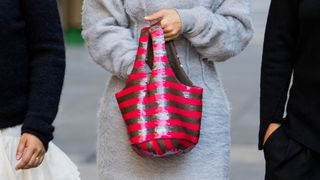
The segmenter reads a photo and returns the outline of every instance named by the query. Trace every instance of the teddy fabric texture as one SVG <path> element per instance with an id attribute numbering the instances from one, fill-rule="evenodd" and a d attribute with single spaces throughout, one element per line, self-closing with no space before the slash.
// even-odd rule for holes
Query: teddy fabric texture
<path id="1" fill-rule="evenodd" d="M 250 0 L 165 0 L 161 1 L 143 0 L 85 0 L 83 11 L 83 36 L 86 41 L 93 60 L 113 75 L 107 82 L 107 86 L 102 98 L 98 114 L 99 123 L 98 132 L 98 166 L 100 179 L 158 180 L 162 179 L 181 180 L 205 179 L 224 180 L 229 179 L 230 125 L 229 105 L 215 67 L 215 62 L 223 61 L 240 53 L 252 38 L 252 28 L 250 14 Z M 203 97 L 204 101 L 200 140 L 195 149 L 185 155 L 159 159 L 153 159 L 141 158 L 131 149 L 123 120 L 114 95 L 125 86 L 125 80 L 131 72 L 135 58 L 141 28 L 148 26 L 153 23 L 144 21 L 145 16 L 167 8 L 175 8 L 181 16 L 183 27 L 183 34 L 174 41 L 182 64 L 186 72 L 195 85 L 203 87 L 204 91 Z"/>

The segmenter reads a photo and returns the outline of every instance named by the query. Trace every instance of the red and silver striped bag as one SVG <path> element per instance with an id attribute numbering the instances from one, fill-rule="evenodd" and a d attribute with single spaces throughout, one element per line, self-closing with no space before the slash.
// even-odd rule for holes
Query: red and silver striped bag
<path id="1" fill-rule="evenodd" d="M 133 69 L 127 80 L 125 88 L 116 94 L 117 101 L 127 128 L 130 143 L 135 152 L 143 157 L 163 157 L 185 153 L 193 149 L 198 142 L 199 138 L 202 112 L 202 99 L 203 89 L 199 87 L 194 86 L 182 68 L 175 49 L 173 42 L 165 43 L 164 33 L 159 23 L 142 29 L 136 58 Z"/>

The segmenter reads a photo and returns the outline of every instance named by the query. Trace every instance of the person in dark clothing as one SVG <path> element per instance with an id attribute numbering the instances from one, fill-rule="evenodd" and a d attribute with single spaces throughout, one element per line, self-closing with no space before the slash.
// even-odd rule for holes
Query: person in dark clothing
<path id="1" fill-rule="evenodd" d="M 316 0 L 272 0 L 266 30 L 263 57 L 261 79 L 261 119 L 259 139 L 259 149 L 264 149 L 266 164 L 266 180 L 320 180 L 320 79 L 320 1 Z M 286 117 L 284 112 L 286 109 Z M 290 88 L 290 81 L 292 84 Z"/>
<path id="2" fill-rule="evenodd" d="M 70 161 L 53 143 L 48 144 L 53 138 L 53 134 L 54 128 L 52 124 L 57 113 L 64 76 L 65 68 L 65 52 L 63 34 L 61 29 L 60 20 L 57 8 L 56 0 L 0 0 L 0 54 L 0 177 L 7 180 L 18 179 L 24 180 L 32 178 L 33 180 L 48 179 L 58 179 L 62 177 L 66 179 L 78 179 L 78 172 Z M 22 169 L 24 173 L 17 173 Z M 39 167 L 35 170 L 31 168 Z"/>

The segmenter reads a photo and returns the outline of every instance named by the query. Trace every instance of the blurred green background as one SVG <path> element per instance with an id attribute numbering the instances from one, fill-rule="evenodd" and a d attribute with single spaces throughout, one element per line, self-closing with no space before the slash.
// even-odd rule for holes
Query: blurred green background
<path id="1" fill-rule="evenodd" d="M 81 15 L 83 0 L 58 0 L 60 10 L 61 18 L 65 34 L 65 39 L 68 45 L 82 45 L 84 42 L 81 36 Z"/>

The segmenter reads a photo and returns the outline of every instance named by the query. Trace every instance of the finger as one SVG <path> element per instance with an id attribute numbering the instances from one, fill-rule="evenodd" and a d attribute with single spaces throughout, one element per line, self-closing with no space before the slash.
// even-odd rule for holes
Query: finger
<path id="1" fill-rule="evenodd" d="M 39 157 L 38 161 L 37 164 L 38 162 L 37 166 L 40 166 L 43 162 L 45 158 L 45 155 L 41 155 L 43 156 Z"/>
<path id="2" fill-rule="evenodd" d="M 169 27 L 168 20 L 165 18 L 163 18 L 160 23 L 161 24 L 161 28 L 164 29 L 165 29 Z"/>
<path id="3" fill-rule="evenodd" d="M 166 42 L 171 41 L 177 38 L 179 36 L 168 36 L 170 37 L 165 37 L 165 40 Z"/>
<path id="4" fill-rule="evenodd" d="M 150 21 L 158 19 L 162 19 L 163 18 L 165 14 L 163 10 L 159 11 L 151 15 L 145 17 L 144 19 L 148 21 Z"/>
<path id="5" fill-rule="evenodd" d="M 41 165 L 42 161 L 43 162 L 45 154 L 45 150 L 42 150 L 38 156 L 36 160 L 36 164 L 37 166 Z"/>
<path id="6" fill-rule="evenodd" d="M 177 35 L 178 33 L 174 31 L 170 31 L 172 32 L 168 32 L 163 35 L 167 38 L 172 37 L 178 36 Z"/>
<path id="7" fill-rule="evenodd" d="M 167 27 L 162 27 L 164 32 L 167 33 L 172 32 L 175 30 L 170 26 L 165 26 Z"/>
<path id="8" fill-rule="evenodd" d="M 31 158 L 29 162 L 23 169 L 27 169 L 37 167 L 37 161 L 39 161 L 39 154 L 41 153 L 34 153 Z"/>
<path id="9" fill-rule="evenodd" d="M 166 43 L 167 42 L 175 40 L 178 36 L 174 36 L 166 38 L 165 39 Z"/>
<path id="10" fill-rule="evenodd" d="M 29 162 L 33 155 L 35 151 L 35 149 L 33 148 L 28 148 L 24 154 L 23 154 L 22 158 L 18 164 L 17 164 L 16 168 L 17 170 L 21 169 L 25 169 L 24 168 Z"/>
<path id="11" fill-rule="evenodd" d="M 16 155 L 16 159 L 19 160 L 20 160 L 25 150 L 27 140 L 26 142 L 26 138 L 21 137 L 19 144 L 17 148 Z"/>

